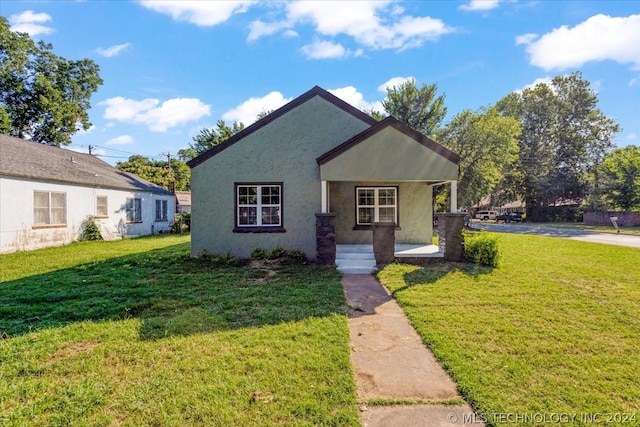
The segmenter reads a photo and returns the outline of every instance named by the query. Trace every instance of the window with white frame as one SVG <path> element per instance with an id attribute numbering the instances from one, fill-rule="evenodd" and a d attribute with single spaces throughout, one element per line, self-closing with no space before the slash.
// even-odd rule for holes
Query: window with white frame
<path id="1" fill-rule="evenodd" d="M 108 217 L 108 200 L 107 196 L 97 196 L 96 199 L 96 216 L 99 217 Z"/>
<path id="2" fill-rule="evenodd" d="M 267 228 L 278 228 L 282 227 L 282 184 L 236 184 L 236 229 L 262 227 Z"/>
<path id="3" fill-rule="evenodd" d="M 126 218 L 127 222 L 142 222 L 142 207 L 140 198 L 127 198 L 126 203 Z"/>
<path id="4" fill-rule="evenodd" d="M 397 187 L 356 187 L 356 207 L 357 225 L 370 225 L 375 222 L 389 222 L 398 223 L 397 214 Z"/>
<path id="5" fill-rule="evenodd" d="M 66 193 L 59 192 L 34 191 L 34 226 L 53 225 L 57 225 L 62 226 L 66 225 Z"/>
<path id="6" fill-rule="evenodd" d="M 163 221 L 167 221 L 168 219 L 168 204 L 167 200 L 156 200 L 155 203 L 155 220 L 156 222 Z"/>

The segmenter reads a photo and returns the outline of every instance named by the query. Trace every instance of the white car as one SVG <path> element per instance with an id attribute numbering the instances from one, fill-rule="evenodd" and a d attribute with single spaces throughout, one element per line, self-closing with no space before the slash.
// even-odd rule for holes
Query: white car
<path id="1" fill-rule="evenodd" d="M 495 219 L 498 214 L 498 212 L 494 211 L 478 211 L 475 215 L 475 219 L 479 219 L 484 221 L 487 220 L 495 220 Z"/>

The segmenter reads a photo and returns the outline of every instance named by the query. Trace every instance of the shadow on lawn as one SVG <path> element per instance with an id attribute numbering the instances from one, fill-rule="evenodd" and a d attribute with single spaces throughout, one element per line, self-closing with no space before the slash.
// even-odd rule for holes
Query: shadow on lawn
<path id="1" fill-rule="evenodd" d="M 191 258 L 187 244 L 115 258 L 6 282 L 0 284 L 0 335 L 14 336 L 49 327 L 59 327 L 83 321 L 119 320 L 136 317 L 141 320 L 140 339 L 155 339 L 172 336 L 265 325 L 325 316 L 335 313 L 345 314 L 346 308 L 339 275 L 334 269 L 313 265 L 287 265 L 277 262 L 257 265 L 227 256 Z"/>
<path id="2" fill-rule="evenodd" d="M 482 275 L 491 273 L 494 269 L 493 267 L 486 267 L 468 263 L 444 262 L 430 265 L 423 267 L 404 274 L 403 279 L 405 285 L 393 291 L 392 295 L 403 291 L 418 285 L 430 285 L 435 283 L 444 276 L 455 272 L 459 272 L 470 277 L 476 278 Z"/>

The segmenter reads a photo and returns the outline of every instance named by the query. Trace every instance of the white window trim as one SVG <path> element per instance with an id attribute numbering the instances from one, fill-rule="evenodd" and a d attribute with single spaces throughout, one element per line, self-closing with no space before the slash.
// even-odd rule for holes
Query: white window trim
<path id="1" fill-rule="evenodd" d="M 96 197 L 96 217 L 100 218 L 104 218 L 108 217 L 108 196 L 99 195 L 97 196 Z M 102 198 L 105 202 L 104 206 L 105 208 L 105 213 L 100 213 L 99 210 L 99 205 L 98 200 Z"/>
<path id="2" fill-rule="evenodd" d="M 393 223 L 398 224 L 398 188 L 394 186 L 381 186 L 377 187 L 369 186 L 358 186 L 356 189 L 356 226 L 369 226 L 373 223 L 363 222 L 360 221 L 360 208 L 374 208 L 374 218 L 373 222 L 379 222 L 379 212 L 380 208 L 394 208 L 394 219 Z M 379 205 L 379 190 L 393 190 L 394 194 L 394 205 Z M 360 190 L 374 190 L 374 205 L 362 205 L 358 203 L 360 199 L 359 194 Z"/>
<path id="3" fill-rule="evenodd" d="M 126 198 L 126 206 L 125 215 L 127 223 L 143 223 L 142 216 L 142 199 L 137 197 L 133 198 Z M 128 216 L 129 211 L 133 211 L 133 219 L 130 221 Z M 139 201 L 139 209 L 136 209 L 136 201 Z M 138 215 L 135 215 L 137 211 L 139 214 L 139 219 L 137 219 Z M 131 201 L 132 206 L 130 210 L 129 206 Z"/>
<path id="4" fill-rule="evenodd" d="M 236 183 L 236 197 L 235 201 L 236 207 L 236 229 L 254 229 L 258 228 L 263 229 L 282 229 L 283 225 L 283 187 L 282 183 Z M 266 187 L 278 187 L 279 191 L 279 203 L 275 204 L 262 204 L 262 189 Z M 261 212 L 263 207 L 278 207 L 278 217 L 279 223 L 275 224 L 263 224 Z M 257 189 L 256 204 L 240 204 L 240 188 L 249 188 L 251 187 L 256 187 Z M 241 207 L 256 207 L 256 218 L 257 224 L 240 224 L 241 212 Z"/>
<path id="5" fill-rule="evenodd" d="M 33 207 L 33 228 L 44 227 L 66 227 L 67 223 L 67 192 L 45 191 L 34 190 L 33 195 L 34 204 Z M 35 201 L 37 193 L 46 194 L 48 199 L 46 207 L 48 211 L 47 216 L 47 221 L 45 222 L 36 223 L 36 216 L 35 212 L 36 210 Z M 52 212 L 53 209 L 58 209 L 52 207 L 52 194 L 59 194 L 63 195 L 64 200 L 63 213 L 63 222 L 57 223 L 52 222 L 53 215 Z"/>

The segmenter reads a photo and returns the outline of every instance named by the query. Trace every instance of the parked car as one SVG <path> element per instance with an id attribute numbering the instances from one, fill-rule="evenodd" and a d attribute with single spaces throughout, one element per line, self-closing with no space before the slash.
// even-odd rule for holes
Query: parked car
<path id="1" fill-rule="evenodd" d="M 476 219 L 484 220 L 483 221 L 496 219 L 497 214 L 499 213 L 495 211 L 478 211 L 475 216 Z"/>
<path id="2" fill-rule="evenodd" d="M 505 212 L 501 213 L 495 217 L 496 222 L 498 222 L 502 221 L 506 223 L 509 222 L 519 222 L 523 219 L 522 218 L 521 214 L 517 212 Z"/>

